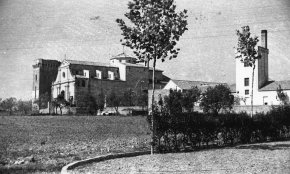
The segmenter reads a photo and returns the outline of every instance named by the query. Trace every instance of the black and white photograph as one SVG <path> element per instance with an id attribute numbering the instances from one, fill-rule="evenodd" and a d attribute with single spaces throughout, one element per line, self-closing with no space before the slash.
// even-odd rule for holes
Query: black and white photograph
<path id="1" fill-rule="evenodd" d="M 0 174 L 177 174 L 286 174 L 290 172 L 290 0 L 83 0 L 0 0 Z"/>

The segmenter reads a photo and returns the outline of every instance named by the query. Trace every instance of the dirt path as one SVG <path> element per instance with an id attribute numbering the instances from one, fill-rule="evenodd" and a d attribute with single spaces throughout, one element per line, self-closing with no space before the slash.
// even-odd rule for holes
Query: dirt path
<path id="1" fill-rule="evenodd" d="M 283 174 L 290 173 L 290 141 L 286 141 L 284 142 L 277 142 L 249 145 L 245 145 L 221 149 L 213 149 L 187 153 L 163 154 L 159 154 L 152 156 L 148 155 L 130 158 L 117 159 L 93 164 L 75 169 L 73 173 L 99 173 L 103 174 L 114 173 L 156 173 L 160 174 L 171 173 L 242 173 L 277 173 Z"/>

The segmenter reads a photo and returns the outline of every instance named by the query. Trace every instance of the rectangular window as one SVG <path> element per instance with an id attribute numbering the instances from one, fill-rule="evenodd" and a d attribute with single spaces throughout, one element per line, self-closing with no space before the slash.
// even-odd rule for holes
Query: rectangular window
<path id="1" fill-rule="evenodd" d="M 249 90 L 245 90 L 245 95 L 249 95 Z"/>
<path id="2" fill-rule="evenodd" d="M 84 76 L 88 78 L 89 78 L 89 70 L 84 70 Z"/>
<path id="3" fill-rule="evenodd" d="M 98 70 L 96 70 L 96 78 L 101 79 L 102 79 L 102 72 Z"/>
<path id="4" fill-rule="evenodd" d="M 115 80 L 114 73 L 115 72 L 109 71 L 108 72 L 108 79 L 113 80 Z"/>
<path id="5" fill-rule="evenodd" d="M 245 78 L 244 81 L 244 86 L 249 86 L 249 78 Z"/>

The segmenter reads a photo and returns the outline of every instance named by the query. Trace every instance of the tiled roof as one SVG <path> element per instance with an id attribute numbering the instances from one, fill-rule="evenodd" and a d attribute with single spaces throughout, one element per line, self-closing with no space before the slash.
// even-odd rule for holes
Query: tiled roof
<path id="1" fill-rule="evenodd" d="M 140 67 L 147 68 L 143 65 L 137 64 L 125 63 L 121 63 L 127 66 L 136 67 Z M 163 70 L 157 69 L 155 67 L 155 71 L 162 71 L 163 73 Z M 149 67 L 149 70 L 153 70 L 153 68 L 151 67 Z"/>
<path id="2" fill-rule="evenodd" d="M 85 61 L 71 60 L 64 60 L 64 61 L 69 63 L 72 64 L 79 65 L 83 65 L 98 66 L 103 66 L 110 67 L 112 66 L 108 63 L 97 62 Z"/>
<path id="3" fill-rule="evenodd" d="M 212 82 L 196 81 L 180 80 L 173 80 L 172 78 L 172 80 L 176 85 L 182 89 L 189 89 L 195 86 L 196 86 L 202 90 L 204 90 L 208 87 L 210 86 L 214 86 L 219 84 L 223 84 L 221 83 Z"/>
<path id="4" fill-rule="evenodd" d="M 280 84 L 282 86 L 280 87 L 284 90 L 290 90 L 290 80 L 286 80 L 284 81 L 269 81 L 266 85 L 259 89 L 261 91 L 276 91 Z"/>

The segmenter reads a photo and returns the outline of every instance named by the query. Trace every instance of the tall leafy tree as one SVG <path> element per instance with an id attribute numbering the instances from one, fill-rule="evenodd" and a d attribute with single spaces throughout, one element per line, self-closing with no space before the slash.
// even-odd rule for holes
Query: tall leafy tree
<path id="1" fill-rule="evenodd" d="M 162 60 L 176 58 L 180 48 L 176 48 L 177 43 L 182 35 L 187 29 L 187 9 L 177 13 L 176 6 L 173 0 L 133 0 L 128 3 L 129 12 L 125 13 L 125 17 L 129 19 L 130 23 L 127 25 L 123 19 L 117 19 L 116 21 L 121 28 L 123 37 L 125 39 L 121 40 L 122 44 L 132 49 L 134 53 L 140 61 L 146 61 L 149 70 L 149 61 L 152 60 L 153 62 L 153 70 L 152 85 L 153 89 L 152 96 L 152 109 L 154 102 L 155 78 L 155 69 L 157 58 Z M 152 120 L 152 140 L 154 136 L 154 118 Z M 153 154 L 153 145 L 151 151 Z M 152 118 L 154 115 L 152 113 Z"/>
<path id="2" fill-rule="evenodd" d="M 182 106 L 189 112 L 191 112 L 193 108 L 195 102 L 197 102 L 200 98 L 201 93 L 200 89 L 197 89 L 199 88 L 195 86 L 190 89 L 185 91 L 186 92 L 183 92 L 182 102 Z"/>
<path id="3" fill-rule="evenodd" d="M 120 105 L 121 105 L 122 98 L 119 96 L 112 90 L 108 95 L 107 98 L 107 102 L 110 107 L 114 107 L 114 108 L 116 112 L 117 115 L 119 112 L 118 110 Z"/>
<path id="4" fill-rule="evenodd" d="M 201 102 L 200 105 L 204 112 L 207 113 L 211 112 L 217 115 L 221 109 L 231 109 L 234 103 L 234 97 L 231 93 L 231 90 L 226 86 L 222 84 L 218 85 L 214 86 L 216 87 L 208 87 L 206 91 L 202 94 Z"/>
<path id="5" fill-rule="evenodd" d="M 258 54 L 257 46 L 256 48 L 256 46 L 259 40 L 257 36 L 252 37 L 250 32 L 250 28 L 249 26 L 245 26 L 240 28 L 242 29 L 241 31 L 237 30 L 238 42 L 236 50 L 236 54 L 235 58 L 240 59 L 241 62 L 248 66 L 252 67 L 252 73 L 251 92 L 251 116 L 253 116 L 253 91 L 254 77 L 254 73 L 256 66 L 256 60 L 260 58 L 262 57 Z"/>
<path id="6" fill-rule="evenodd" d="M 179 90 L 172 90 L 171 88 L 169 95 L 164 97 L 164 101 L 166 108 L 168 111 L 170 115 L 174 115 L 174 116 L 180 113 L 182 113 L 182 105 L 183 95 L 181 91 Z"/>

